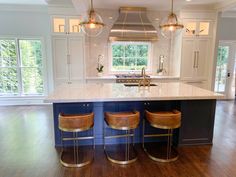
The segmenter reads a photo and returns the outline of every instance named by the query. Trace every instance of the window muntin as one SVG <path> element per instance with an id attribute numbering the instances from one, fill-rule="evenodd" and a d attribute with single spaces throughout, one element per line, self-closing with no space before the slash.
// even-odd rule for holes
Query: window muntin
<path id="1" fill-rule="evenodd" d="M 150 62 L 150 58 L 151 44 L 148 42 L 113 42 L 111 45 L 111 61 L 112 59 L 111 66 L 111 71 L 139 71 L 144 67 L 148 69 L 149 69 Z"/>
<path id="2" fill-rule="evenodd" d="M 0 95 L 7 96 L 36 95 L 44 95 L 43 69 L 42 44 L 40 39 L 0 39 Z"/>

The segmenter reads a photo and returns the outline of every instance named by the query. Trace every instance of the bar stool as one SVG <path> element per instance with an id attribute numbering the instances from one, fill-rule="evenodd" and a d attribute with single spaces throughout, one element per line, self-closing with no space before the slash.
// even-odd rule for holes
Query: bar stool
<path id="1" fill-rule="evenodd" d="M 95 140 L 93 130 L 91 136 L 80 136 L 79 137 L 78 132 L 84 132 L 89 130 L 93 128 L 94 124 L 94 113 L 82 114 L 72 114 L 74 115 L 65 114 L 61 113 L 60 115 L 59 113 L 59 129 L 61 130 L 61 134 L 62 148 L 60 160 L 61 164 L 66 167 L 82 167 L 89 164 L 93 161 L 93 157 L 90 159 L 86 159 L 86 155 L 84 155 L 80 153 L 83 157 L 79 157 L 79 151 L 78 142 L 81 140 L 93 140 L 93 152 L 94 154 L 95 144 Z M 64 146 L 64 141 L 73 141 L 73 147 L 72 151 L 66 152 Z M 64 136 L 63 133 L 67 133 L 65 132 L 73 133 L 73 137 Z M 71 160 L 70 156 L 73 156 L 73 160 Z"/>
<path id="2" fill-rule="evenodd" d="M 105 113 L 104 130 L 103 141 L 104 139 L 104 150 L 108 160 L 114 163 L 122 165 L 129 164 L 136 161 L 137 159 L 137 154 L 134 148 L 134 143 L 135 129 L 138 127 L 140 119 L 140 114 L 137 110 L 132 112 L 125 112 L 111 113 L 107 112 Z M 121 151 L 121 144 L 118 145 L 119 149 L 117 150 L 116 148 L 115 153 L 112 154 L 106 147 L 106 139 L 113 139 L 115 138 L 126 138 L 125 147 L 125 153 L 123 157 L 122 158 L 118 156 Z M 125 131 L 125 134 L 113 135 L 115 134 L 108 136 L 106 134 L 106 125 L 112 130 L 116 130 Z M 132 144 L 133 144 L 130 148 L 130 136 L 132 139 Z"/>
<path id="3" fill-rule="evenodd" d="M 150 112 L 146 110 L 145 113 L 146 119 L 143 119 L 143 148 L 146 153 L 152 160 L 162 162 L 169 162 L 174 161 L 178 159 L 178 153 L 176 149 L 172 146 L 172 142 L 173 130 L 179 128 L 181 125 L 181 112 L 180 112 L 176 110 L 170 111 Z M 158 147 L 157 149 L 156 147 L 154 152 L 149 152 L 145 146 L 145 138 L 150 138 L 152 137 L 167 137 L 167 145 L 162 148 L 164 146 L 160 146 L 160 142 Z M 145 134 L 145 121 L 147 120 L 148 121 L 151 126 L 158 129 L 167 130 L 167 134 Z M 159 151 L 155 150 L 159 149 Z"/>

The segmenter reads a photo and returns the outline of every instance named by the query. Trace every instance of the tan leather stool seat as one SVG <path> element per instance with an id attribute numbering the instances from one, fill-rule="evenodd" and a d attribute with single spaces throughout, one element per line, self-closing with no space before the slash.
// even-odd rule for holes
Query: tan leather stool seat
<path id="1" fill-rule="evenodd" d="M 146 110 L 146 118 L 152 126 L 156 128 L 167 129 L 172 129 L 179 128 L 181 124 L 181 112 L 177 111 L 179 110 L 168 111 L 150 112 Z"/>
<path id="2" fill-rule="evenodd" d="M 87 114 L 72 114 L 74 115 L 66 114 L 60 114 L 59 117 L 59 128 L 64 131 L 72 132 L 76 132 L 83 131 L 90 129 L 93 126 L 94 122 L 94 113 L 89 113 Z"/>
<path id="3" fill-rule="evenodd" d="M 140 117 L 140 113 L 136 111 L 132 112 L 124 112 L 114 113 L 106 112 L 105 115 L 105 120 L 110 127 L 114 129 L 123 130 L 127 130 L 134 129 L 138 127 Z"/>

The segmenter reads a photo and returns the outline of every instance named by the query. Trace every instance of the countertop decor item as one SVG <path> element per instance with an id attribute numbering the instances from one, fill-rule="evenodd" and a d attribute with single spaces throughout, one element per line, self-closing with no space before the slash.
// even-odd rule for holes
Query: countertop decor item
<path id="1" fill-rule="evenodd" d="M 169 38 L 170 38 L 181 31 L 184 27 L 185 26 L 181 23 L 180 22 L 180 18 L 179 20 L 177 16 L 173 11 L 173 0 L 171 0 L 171 11 L 169 15 L 165 18 L 163 20 L 161 24 L 160 25 L 161 32 L 164 37 Z"/>
<path id="2" fill-rule="evenodd" d="M 98 55 L 98 63 L 97 68 L 96 68 L 98 72 L 98 76 L 101 77 L 103 75 L 103 71 L 104 67 L 102 64 L 102 59 L 105 57 L 102 55 Z"/>
<path id="3" fill-rule="evenodd" d="M 91 0 L 91 7 L 88 15 L 85 19 L 84 21 L 79 24 L 81 26 L 82 30 L 87 36 L 91 37 L 95 37 L 101 34 L 104 26 L 105 26 L 105 25 L 102 20 L 101 16 L 97 13 L 95 11 L 93 7 L 93 0 Z"/>

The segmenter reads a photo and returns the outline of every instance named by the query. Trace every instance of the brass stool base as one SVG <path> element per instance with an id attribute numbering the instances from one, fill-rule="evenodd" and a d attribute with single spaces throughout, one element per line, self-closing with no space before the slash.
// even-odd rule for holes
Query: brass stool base
<path id="1" fill-rule="evenodd" d="M 78 151 L 75 158 L 73 150 L 74 151 L 73 147 L 67 148 L 61 152 L 60 161 L 60 162 L 64 167 L 68 167 L 72 168 L 81 167 L 85 166 L 91 163 L 92 163 L 93 159 L 94 159 L 94 155 L 88 155 L 92 153 L 86 152 L 88 153 L 81 152 L 81 145 L 79 153 Z M 93 157 L 88 157 L 91 156 Z"/>
<path id="2" fill-rule="evenodd" d="M 132 144 L 131 146 L 130 144 L 129 149 L 127 149 L 126 144 L 122 144 L 120 145 L 111 145 L 107 146 L 105 150 L 104 149 L 107 159 L 113 163 L 117 164 L 122 165 L 130 164 L 136 161 L 137 159 L 137 153 Z M 118 149 L 119 149 L 119 151 L 115 150 Z"/>
<path id="3" fill-rule="evenodd" d="M 145 147 L 143 147 L 144 150 L 148 157 L 153 160 L 159 162 L 172 162 L 177 160 L 179 156 L 177 150 L 172 146 L 170 151 L 169 152 L 167 151 L 165 143 L 145 143 Z"/>

